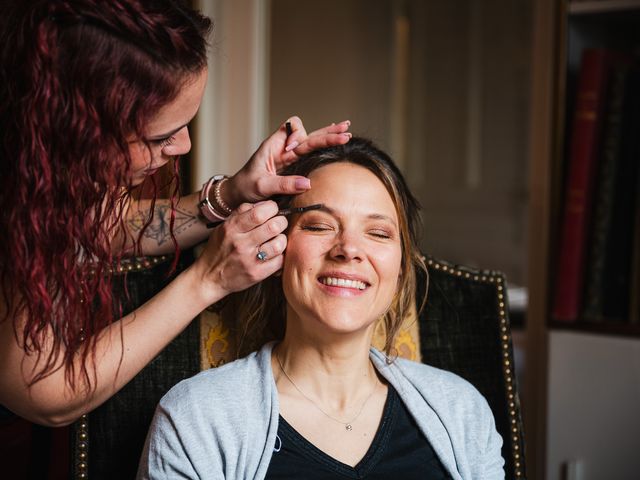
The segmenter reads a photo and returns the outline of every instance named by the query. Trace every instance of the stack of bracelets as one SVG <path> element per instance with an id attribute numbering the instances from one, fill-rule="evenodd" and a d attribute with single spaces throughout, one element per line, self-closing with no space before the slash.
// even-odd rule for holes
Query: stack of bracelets
<path id="1" fill-rule="evenodd" d="M 207 221 L 207 227 L 211 227 L 215 224 L 223 221 L 233 212 L 222 198 L 220 193 L 221 185 L 230 178 L 225 175 L 215 175 L 208 180 L 203 186 L 200 195 L 198 204 L 201 214 Z M 213 199 L 208 195 L 213 187 Z"/>

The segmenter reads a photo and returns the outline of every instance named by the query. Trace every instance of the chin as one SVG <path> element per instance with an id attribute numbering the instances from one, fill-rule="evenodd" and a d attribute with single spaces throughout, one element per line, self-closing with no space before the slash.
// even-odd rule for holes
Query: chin
<path id="1" fill-rule="evenodd" d="M 330 317 L 323 316 L 321 315 L 316 317 L 318 322 L 325 328 L 328 333 L 335 334 L 347 334 L 366 333 L 368 329 L 374 325 L 376 320 L 363 321 L 363 315 L 358 315 L 348 314 L 337 316 L 334 314 Z"/>

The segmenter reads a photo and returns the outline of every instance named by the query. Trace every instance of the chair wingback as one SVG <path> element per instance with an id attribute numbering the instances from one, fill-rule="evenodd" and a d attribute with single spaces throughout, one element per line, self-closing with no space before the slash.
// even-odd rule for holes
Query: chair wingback
<path id="1" fill-rule="evenodd" d="M 505 474 L 507 479 L 525 479 L 524 442 L 517 386 L 514 370 L 513 353 L 507 305 L 507 295 L 504 275 L 498 271 L 477 270 L 426 257 L 428 276 L 423 273 L 418 274 L 418 292 L 423 292 L 428 280 L 428 293 L 426 305 L 419 315 L 419 328 L 422 361 L 427 364 L 456 373 L 470 382 L 485 396 L 494 414 L 497 429 L 503 439 L 502 455 L 505 460 Z M 418 308 L 422 301 L 418 298 Z"/>
<path id="2" fill-rule="evenodd" d="M 119 392 L 89 414 L 85 415 L 73 424 L 71 477 L 75 479 L 91 478 L 95 479 L 134 478 L 148 429 L 157 405 L 161 398 L 174 384 L 199 372 L 199 358 L 197 354 L 199 341 L 199 323 L 193 322 Z M 151 298 L 193 261 L 193 252 L 188 250 L 182 252 L 175 271 L 171 272 L 173 256 L 136 258 L 125 261 L 113 271 L 113 293 L 123 301 L 123 314 L 127 314 Z"/>

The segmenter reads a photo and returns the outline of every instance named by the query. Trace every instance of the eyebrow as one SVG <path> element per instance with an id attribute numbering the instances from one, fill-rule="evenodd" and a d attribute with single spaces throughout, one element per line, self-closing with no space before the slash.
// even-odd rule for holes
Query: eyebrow
<path id="1" fill-rule="evenodd" d="M 367 214 L 367 218 L 377 220 L 384 220 L 389 222 L 394 225 L 396 225 L 395 220 L 387 215 L 376 213 Z M 338 216 L 336 210 L 332 209 L 333 208 L 323 205 L 313 210 L 322 211 L 331 215 L 335 217 Z"/>

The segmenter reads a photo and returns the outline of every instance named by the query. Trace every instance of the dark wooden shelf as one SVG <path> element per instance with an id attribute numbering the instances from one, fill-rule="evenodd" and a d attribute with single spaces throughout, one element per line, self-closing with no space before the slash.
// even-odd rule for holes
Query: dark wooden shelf
<path id="1" fill-rule="evenodd" d="M 601 322 L 587 322 L 583 321 L 573 322 L 564 322 L 552 321 L 548 324 L 551 330 L 563 330 L 588 333 L 612 335 L 633 338 L 640 338 L 640 324 L 632 324 L 627 322 L 613 321 L 606 320 Z"/>

